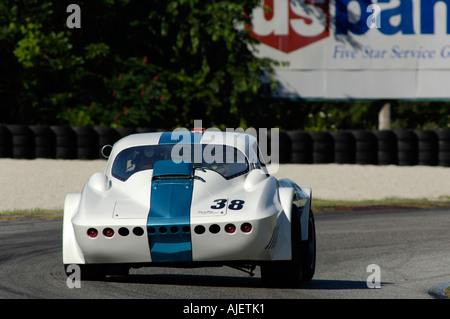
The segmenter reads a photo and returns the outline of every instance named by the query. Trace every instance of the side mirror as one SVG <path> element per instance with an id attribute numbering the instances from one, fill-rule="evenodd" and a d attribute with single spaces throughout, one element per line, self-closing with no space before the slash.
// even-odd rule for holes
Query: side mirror
<path id="1" fill-rule="evenodd" d="M 112 150 L 112 146 L 110 145 L 106 145 L 102 147 L 101 152 L 102 156 L 107 159 L 108 159 L 110 155 Z"/>

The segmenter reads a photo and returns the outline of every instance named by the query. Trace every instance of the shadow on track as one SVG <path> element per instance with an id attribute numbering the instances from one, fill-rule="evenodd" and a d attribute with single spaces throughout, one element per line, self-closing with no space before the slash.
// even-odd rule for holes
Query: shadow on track
<path id="1" fill-rule="evenodd" d="M 232 287 L 255 288 L 260 288 L 262 285 L 262 280 L 258 277 L 244 277 L 222 276 L 194 275 L 190 274 L 131 274 L 127 276 L 116 276 L 107 277 L 107 282 L 119 282 L 133 284 L 142 284 L 165 285 L 190 286 L 221 287 Z"/>
<path id="2" fill-rule="evenodd" d="M 127 276 L 115 276 L 107 277 L 108 282 L 135 284 L 168 285 L 185 286 L 223 287 L 250 288 L 266 288 L 263 283 L 260 277 L 245 277 L 223 276 L 172 274 L 132 274 Z M 366 281 L 336 280 L 324 280 L 320 279 L 303 283 L 295 288 L 285 288 L 288 289 L 321 290 L 348 290 L 369 289 L 367 285 Z M 382 287 L 391 283 L 381 283 Z"/>
<path id="3" fill-rule="evenodd" d="M 302 284 L 301 289 L 310 290 L 347 290 L 372 289 L 367 286 L 367 282 L 365 281 L 338 280 L 324 280 L 320 279 L 316 280 L 313 279 L 312 281 L 308 282 Z M 393 283 L 381 282 L 381 287 L 388 285 Z"/>

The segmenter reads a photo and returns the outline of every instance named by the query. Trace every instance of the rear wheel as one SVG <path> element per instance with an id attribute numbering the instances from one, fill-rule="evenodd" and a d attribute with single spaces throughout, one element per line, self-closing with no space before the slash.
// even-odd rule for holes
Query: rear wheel
<path id="1" fill-rule="evenodd" d="M 316 256 L 316 242 L 315 223 L 314 216 L 311 210 L 308 223 L 308 239 L 302 242 L 302 255 L 303 253 L 302 260 L 302 281 L 310 281 L 313 277 L 315 272 Z"/>
<path id="2" fill-rule="evenodd" d="M 274 261 L 265 263 L 261 265 L 261 274 L 264 284 L 271 287 L 296 287 L 303 281 L 308 281 L 312 279 L 315 269 L 315 260 L 316 252 L 315 235 L 314 218 L 312 212 L 310 213 L 309 224 L 309 231 L 308 240 L 304 241 L 301 241 L 301 230 L 299 209 L 294 205 L 292 209 L 291 228 L 292 258 L 293 259 L 285 261 Z"/>

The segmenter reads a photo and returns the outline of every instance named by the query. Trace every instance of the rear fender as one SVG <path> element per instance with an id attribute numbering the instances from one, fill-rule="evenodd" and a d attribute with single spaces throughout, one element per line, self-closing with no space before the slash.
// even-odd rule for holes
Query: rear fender
<path id="1" fill-rule="evenodd" d="M 301 218 L 300 216 L 301 222 L 301 233 L 302 239 L 303 241 L 308 239 L 308 235 L 309 217 L 311 213 L 312 190 L 311 188 L 306 187 L 302 187 L 301 189 L 300 187 L 300 191 L 298 194 L 300 198 L 299 202 L 300 204 Z"/>
<path id="2" fill-rule="evenodd" d="M 280 187 L 279 192 L 280 200 L 282 203 L 283 208 L 290 222 L 292 223 L 292 206 L 294 205 L 298 207 L 300 212 L 301 236 L 301 240 L 308 240 L 308 228 L 309 218 L 311 211 L 312 188 L 308 187 L 300 187 L 289 179 L 280 180 L 280 184 L 285 185 L 289 185 L 289 187 Z"/>
<path id="3" fill-rule="evenodd" d="M 279 198 L 286 216 L 289 221 L 291 223 L 292 207 L 294 195 L 294 189 L 290 187 L 289 188 L 281 187 L 279 189 Z"/>
<path id="4" fill-rule="evenodd" d="M 278 233 L 280 237 L 277 243 L 277 248 L 276 252 L 273 257 L 274 260 L 289 260 L 292 258 L 291 235 L 292 211 L 292 203 L 294 191 L 292 187 L 279 187 L 278 189 L 279 199 L 281 203 L 283 210 L 281 214 L 284 214 L 278 218 L 279 224 L 279 229 Z"/>
<path id="5" fill-rule="evenodd" d="M 67 265 L 68 264 L 84 264 L 85 262 L 82 252 L 78 244 L 76 239 L 72 222 L 72 219 L 78 210 L 81 196 L 81 193 L 70 193 L 66 195 L 64 204 L 63 227 L 63 263 Z"/>

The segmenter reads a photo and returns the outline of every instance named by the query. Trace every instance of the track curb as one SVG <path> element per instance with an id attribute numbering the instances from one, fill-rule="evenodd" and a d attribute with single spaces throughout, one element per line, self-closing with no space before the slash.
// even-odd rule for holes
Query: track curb
<path id="1" fill-rule="evenodd" d="M 449 297 L 445 294 L 445 290 L 449 287 L 450 287 L 450 281 L 448 281 L 437 285 L 431 288 L 428 292 L 433 298 L 440 299 L 449 299 Z"/>

